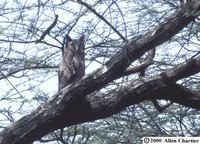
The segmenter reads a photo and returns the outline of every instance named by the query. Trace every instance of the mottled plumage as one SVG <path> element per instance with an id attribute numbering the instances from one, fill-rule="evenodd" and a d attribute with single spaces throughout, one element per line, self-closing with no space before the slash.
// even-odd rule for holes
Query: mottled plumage
<path id="1" fill-rule="evenodd" d="M 64 41 L 64 48 L 62 56 L 62 60 L 59 66 L 59 71 L 58 75 L 59 83 L 59 91 L 63 88 L 72 83 L 73 82 L 78 82 L 85 74 L 85 62 L 84 43 L 84 36 L 82 36 L 78 39 L 72 39 L 67 35 L 65 40 Z"/>

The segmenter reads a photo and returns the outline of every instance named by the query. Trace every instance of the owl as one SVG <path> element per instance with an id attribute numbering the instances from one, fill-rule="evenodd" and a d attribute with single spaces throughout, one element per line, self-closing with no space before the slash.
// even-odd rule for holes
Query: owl
<path id="1" fill-rule="evenodd" d="M 64 40 L 64 45 L 62 53 L 62 61 L 60 62 L 58 76 L 59 85 L 58 88 L 59 91 L 68 85 L 74 82 L 78 82 L 85 74 L 85 62 L 84 43 L 84 36 L 82 36 L 78 39 L 71 39 L 70 36 L 67 35 Z"/>

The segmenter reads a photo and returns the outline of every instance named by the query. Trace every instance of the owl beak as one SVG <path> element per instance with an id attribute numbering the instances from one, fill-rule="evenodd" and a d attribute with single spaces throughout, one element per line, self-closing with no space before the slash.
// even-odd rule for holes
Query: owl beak
<path id="1" fill-rule="evenodd" d="M 78 45 L 75 45 L 75 50 L 78 51 Z"/>

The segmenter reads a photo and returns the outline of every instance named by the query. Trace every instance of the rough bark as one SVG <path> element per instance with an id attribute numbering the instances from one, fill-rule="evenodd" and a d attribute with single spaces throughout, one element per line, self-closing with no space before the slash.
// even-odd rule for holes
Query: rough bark
<path id="1" fill-rule="evenodd" d="M 70 85 L 59 92 L 50 100 L 28 115 L 25 116 L 4 130 L 1 135 L 1 144 L 29 144 L 52 131 L 57 129 L 76 124 L 95 120 L 110 116 L 121 111 L 128 106 L 136 104 L 153 98 L 156 99 L 164 99 L 194 108 L 200 108 L 200 99 L 199 94 L 181 86 L 175 83 L 179 79 L 192 75 L 200 71 L 200 58 L 192 59 L 173 68 L 157 76 L 153 79 L 145 79 L 141 78 L 130 82 L 124 87 L 118 89 L 118 91 L 112 91 L 107 94 L 103 94 L 100 96 L 96 96 L 92 93 L 103 87 L 110 82 L 124 75 L 125 70 L 130 64 L 132 62 L 137 59 L 149 50 L 167 41 L 185 27 L 197 17 L 197 12 L 199 11 L 200 3 L 198 0 L 194 0 L 190 2 L 196 4 L 189 7 L 193 6 L 193 13 L 188 13 L 188 10 L 186 6 L 187 13 L 184 11 L 178 11 L 154 29 L 135 40 L 131 40 L 124 45 L 123 50 L 114 55 L 104 66 L 93 73 L 85 77 L 78 83 Z"/>

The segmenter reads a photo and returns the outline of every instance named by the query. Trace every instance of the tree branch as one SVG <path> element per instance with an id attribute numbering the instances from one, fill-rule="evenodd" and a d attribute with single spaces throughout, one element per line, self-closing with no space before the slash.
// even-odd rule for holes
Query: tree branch
<path id="1" fill-rule="evenodd" d="M 118 34 L 120 38 L 124 41 L 126 41 L 126 39 L 113 25 L 109 22 L 101 15 L 97 12 L 96 11 L 95 9 L 94 9 L 85 2 L 84 2 L 81 0 L 77 0 L 80 4 L 84 5 L 86 8 L 92 12 L 98 17 L 102 20 L 109 26 L 110 26 L 110 27 L 114 32 Z"/>
<path id="2" fill-rule="evenodd" d="M 91 121 L 109 116 L 119 112 L 128 106 L 136 104 L 148 100 L 155 99 L 164 99 L 179 103 L 183 105 L 188 106 L 195 108 L 200 108 L 200 98 L 199 94 L 192 91 L 179 85 L 174 83 L 173 78 L 174 80 L 178 77 L 175 75 L 181 75 L 182 72 L 186 73 L 191 72 L 190 75 L 193 75 L 196 70 L 200 70 L 200 57 L 196 58 L 198 59 L 193 59 L 185 63 L 180 64 L 178 67 L 182 67 L 182 71 L 178 70 L 178 71 L 174 68 L 170 69 L 167 73 L 162 73 L 168 77 L 164 77 L 161 75 L 157 75 L 154 79 L 150 80 L 141 78 L 134 80 L 130 82 L 125 86 L 118 89 L 118 91 L 115 90 L 111 91 L 107 94 L 103 94 L 98 96 L 91 94 L 81 99 L 80 98 L 82 91 L 80 90 L 87 90 L 83 82 L 78 85 L 74 86 L 70 86 L 66 88 L 60 93 L 55 95 L 53 99 L 41 106 L 29 115 L 26 116 L 19 120 L 9 127 L 3 132 L 2 139 L 2 144 L 9 139 L 11 135 L 13 140 L 6 144 L 11 144 L 30 143 L 51 131 L 60 128 L 88 121 Z M 23 130 L 23 137 L 19 137 L 19 136 Z M 181 78 L 184 78 L 183 74 Z M 191 65 L 192 67 L 187 66 Z"/>
<path id="3" fill-rule="evenodd" d="M 153 64 L 153 59 L 155 55 L 155 48 L 154 48 L 150 50 L 149 49 L 147 57 L 143 60 L 145 61 L 141 61 L 141 64 L 138 66 L 131 66 L 127 68 L 126 69 L 124 73 L 124 77 L 126 75 L 133 74 L 137 72 L 139 72 L 143 71 L 143 75 L 140 74 L 140 76 L 144 76 L 144 72 L 146 68 L 152 64 Z"/>
<path id="4" fill-rule="evenodd" d="M 42 41 L 45 37 L 46 35 L 50 33 L 51 29 L 56 25 L 58 19 L 58 15 L 55 15 L 55 18 L 53 22 L 46 30 L 41 36 L 40 39 L 35 42 L 38 43 Z"/>

